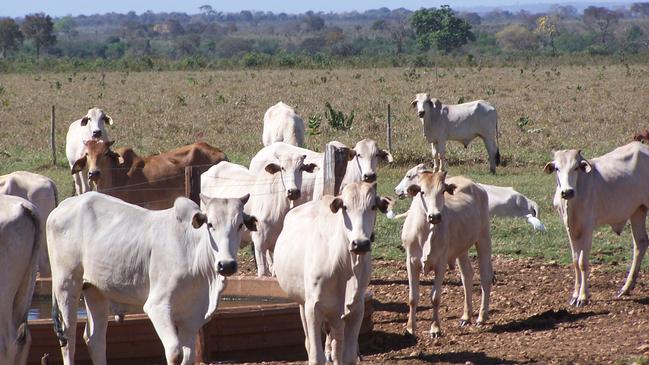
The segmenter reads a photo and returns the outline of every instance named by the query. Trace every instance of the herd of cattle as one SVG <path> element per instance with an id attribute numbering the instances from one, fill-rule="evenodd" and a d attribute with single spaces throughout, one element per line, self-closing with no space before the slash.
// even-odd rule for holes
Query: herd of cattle
<path id="1" fill-rule="evenodd" d="M 392 198 L 377 196 L 377 161 L 393 162 L 393 156 L 370 139 L 362 139 L 352 149 L 335 140 L 329 144 L 347 160 L 343 179 L 336 184 L 335 195 L 325 194 L 332 162 L 326 155 L 303 148 L 304 123 L 291 107 L 281 102 L 269 108 L 264 117 L 263 146 L 246 167 L 229 162 L 223 151 L 202 142 L 143 158 L 130 148 L 113 149 L 105 127 L 114 120 L 97 107 L 70 125 L 66 140 L 66 153 L 74 180 L 76 195 L 59 203 L 56 185 L 47 177 L 27 172 L 16 172 L 0 177 L 0 364 L 25 364 L 30 344 L 27 316 L 37 271 L 52 278 L 52 317 L 65 364 L 74 364 L 77 305 L 83 293 L 88 319 L 84 336 L 93 364 L 105 364 L 107 318 L 112 312 L 119 320 L 128 309 L 138 305 L 149 316 L 162 342 L 168 364 L 193 364 L 196 334 L 214 313 L 227 277 L 237 272 L 237 249 L 252 242 L 259 276 L 274 275 L 290 299 L 299 303 L 309 363 L 356 364 L 358 357 L 358 337 L 364 309 L 363 299 L 371 277 L 371 252 L 377 211 L 404 220 L 401 238 L 406 252 L 410 312 L 406 330 L 415 335 L 420 273 L 434 272 L 432 337 L 441 335 L 439 312 L 442 282 L 446 268 L 458 262 L 466 299 L 460 325 L 471 324 L 473 271 L 468 253 L 471 246 L 477 249 L 482 295 L 477 324 L 487 320 L 493 273 L 491 255 L 490 216 L 526 218 L 538 230 L 546 229 L 539 219 L 539 205 L 514 189 L 477 183 L 465 177 L 446 175 L 445 141 L 458 140 L 466 146 L 478 136 L 485 142 L 492 173 L 500 162 L 496 109 L 484 100 L 448 106 L 426 94 L 417 94 L 412 102 L 432 149 L 433 166 L 421 164 L 409 169 L 394 190 L 398 198 L 412 197 L 408 212 L 394 216 Z M 649 200 L 649 147 L 635 141 L 604 155 L 587 161 L 578 150 L 556 151 L 544 171 L 556 174 L 557 185 L 553 203 L 564 222 L 572 250 L 575 284 L 570 303 L 577 306 L 588 304 L 589 255 L 594 228 L 609 224 L 618 235 L 630 219 L 634 243 L 633 263 L 620 296 L 632 291 L 648 244 L 645 223 Z M 201 176 L 200 205 L 184 197 L 184 171 L 186 166 L 210 167 Z"/>

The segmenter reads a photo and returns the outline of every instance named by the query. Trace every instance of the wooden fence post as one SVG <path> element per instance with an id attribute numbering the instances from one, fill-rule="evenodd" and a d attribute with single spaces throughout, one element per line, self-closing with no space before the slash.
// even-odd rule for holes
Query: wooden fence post
<path id="1" fill-rule="evenodd" d="M 392 153 L 392 138 L 391 117 L 391 109 L 390 104 L 388 104 L 387 109 L 387 132 L 386 130 L 387 136 L 387 147 L 389 152 Z"/>
<path id="2" fill-rule="evenodd" d="M 50 142 L 52 153 L 52 165 L 55 166 L 57 162 L 56 157 L 55 131 L 56 130 L 55 125 L 55 107 L 53 104 L 51 108 L 50 133 Z"/>

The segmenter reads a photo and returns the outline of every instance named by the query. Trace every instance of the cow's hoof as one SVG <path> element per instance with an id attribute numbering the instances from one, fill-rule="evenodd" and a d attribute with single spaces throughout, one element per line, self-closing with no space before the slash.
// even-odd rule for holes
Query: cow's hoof
<path id="1" fill-rule="evenodd" d="M 576 307 L 583 307 L 589 304 L 589 299 L 577 299 L 577 300 L 575 304 Z"/>
<path id="2" fill-rule="evenodd" d="M 568 305 L 572 306 L 576 305 L 576 304 L 578 300 L 578 298 L 576 297 L 571 297 L 568 303 Z"/>
<path id="3" fill-rule="evenodd" d="M 407 330 L 405 330 L 403 334 L 404 337 L 410 339 L 410 338 L 414 338 L 415 337 L 414 334 Z"/>
<path id="4" fill-rule="evenodd" d="M 326 362 L 329 363 L 333 363 L 333 359 L 331 355 L 331 353 L 327 353 L 325 356 L 326 358 Z"/>
<path id="5" fill-rule="evenodd" d="M 431 331 L 430 334 L 431 339 L 435 339 L 440 338 L 442 337 L 442 333 L 440 331 L 434 332 Z"/>
<path id="6" fill-rule="evenodd" d="M 460 319 L 460 327 L 467 327 L 471 325 L 471 321 L 470 320 L 466 320 L 462 319 L 461 321 Z"/>

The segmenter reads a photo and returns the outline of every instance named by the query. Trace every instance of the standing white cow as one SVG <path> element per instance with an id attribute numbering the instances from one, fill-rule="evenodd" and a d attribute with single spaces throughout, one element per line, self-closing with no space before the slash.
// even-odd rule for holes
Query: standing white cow
<path id="1" fill-rule="evenodd" d="M 404 223 L 401 238 L 407 254 L 406 262 L 409 282 L 409 305 L 410 309 L 407 330 L 412 335 L 416 335 L 416 313 L 419 297 L 419 277 L 422 269 L 425 275 L 431 271 L 435 271 L 434 286 L 432 293 L 433 315 L 430 333 L 434 338 L 441 335 L 439 312 L 443 279 L 447 265 L 456 259 L 460 268 L 465 300 L 460 325 L 464 326 L 471 322 L 472 310 L 472 288 L 473 272 L 468 253 L 471 246 L 475 246 L 478 254 L 482 294 L 480 310 L 476 323 L 483 323 L 488 318 L 489 301 L 493 276 L 488 199 L 486 192 L 471 180 L 459 176 L 446 179 L 446 172 L 421 172 L 418 184 L 409 185 L 407 192 L 413 198 L 408 215 Z"/>
<path id="2" fill-rule="evenodd" d="M 85 146 L 84 141 L 92 139 L 102 140 L 108 142 L 109 138 L 105 128 L 105 124 L 113 125 L 113 119 L 109 116 L 101 109 L 95 107 L 89 110 L 84 117 L 72 123 L 69 128 L 66 137 L 66 154 L 71 170 L 77 161 L 85 156 Z M 79 195 L 91 190 L 86 170 L 73 174 L 76 195 Z"/>
<path id="3" fill-rule="evenodd" d="M 539 219 L 540 211 L 537 203 L 510 187 L 505 187 L 476 183 L 486 191 L 489 198 L 489 210 L 490 216 L 505 217 L 525 217 L 530 224 L 536 229 L 541 231 L 545 231 L 545 226 Z M 395 188 L 395 194 L 401 199 L 405 197 L 407 188 L 413 184 L 417 184 L 419 180 L 419 173 L 428 170 L 426 164 L 420 164 L 407 171 L 404 177 Z M 396 216 L 401 217 L 407 215 L 407 213 Z"/>
<path id="4" fill-rule="evenodd" d="M 545 166 L 544 171 L 549 174 L 556 172 L 557 185 L 553 203 L 564 223 L 571 246 L 573 265 L 575 272 L 574 290 L 569 303 L 578 306 L 587 305 L 589 298 L 588 276 L 590 268 L 589 257 L 592 244 L 593 230 L 601 225 L 610 225 L 615 233 L 621 234 L 626 222 L 630 220 L 634 245 L 632 264 L 624 285 L 619 292 L 618 296 L 629 294 L 635 285 L 642 261 L 649 243 L 646 231 L 646 218 L 649 205 L 649 147 L 637 142 L 632 142 L 599 157 L 587 161 L 581 154 L 580 150 L 567 150 L 555 151 L 553 160 Z"/>
<path id="5" fill-rule="evenodd" d="M 64 365 L 74 364 L 77 308 L 80 296 L 83 291 L 88 317 L 84 336 L 93 365 L 106 364 L 106 333 L 110 302 L 127 305 L 141 305 L 153 324 L 165 350 L 168 365 L 194 364 L 195 339 L 198 331 L 215 313 L 226 278 L 237 271 L 236 253 L 240 245 L 242 226 L 254 229 L 254 217 L 247 216 L 242 209 L 249 196 L 238 199 L 212 199 L 200 196 L 207 209 L 202 213 L 197 204 L 186 198 L 177 198 L 172 208 L 159 211 L 148 210 L 101 193 L 92 192 L 64 200 L 52 213 L 47 223 L 47 231 L 52 269 L 52 291 L 54 328 L 61 345 Z"/>
<path id="6" fill-rule="evenodd" d="M 27 322 L 28 313 L 34 289 L 39 248 L 40 224 L 36 207 L 28 201 L 19 197 L 0 194 L 0 364 L 23 365 L 27 363 L 27 357 L 31 343 L 31 338 Z"/>
<path id="7" fill-rule="evenodd" d="M 412 107 L 417 109 L 417 113 L 422 123 L 424 135 L 431 146 L 434 163 L 434 171 L 442 171 L 446 169 L 445 157 L 446 141 L 451 140 L 459 141 L 466 147 L 474 138 L 479 137 L 483 140 L 489 156 L 490 171 L 495 174 L 496 166 L 500 164 L 500 154 L 498 144 L 497 111 L 491 104 L 483 100 L 454 105 L 445 105 L 439 100 L 431 97 L 426 93 L 419 93 L 411 103 Z"/>
<path id="8" fill-rule="evenodd" d="M 309 202 L 293 209 L 287 214 L 284 227 L 278 239 L 275 251 L 275 272 L 280 285 L 290 298 L 300 304 L 300 311 L 305 337 L 305 344 L 310 364 L 325 364 L 325 356 L 322 341 L 322 329 L 325 322 L 330 328 L 333 364 L 356 364 L 358 351 L 358 338 L 364 312 L 364 295 L 371 277 L 371 243 L 374 238 L 374 227 L 377 210 L 385 212 L 389 203 L 387 199 L 376 196 L 376 183 L 357 182 L 346 186 L 339 197 L 327 196 L 320 200 Z"/>
<path id="9" fill-rule="evenodd" d="M 292 145 L 302 147 L 304 144 L 304 133 L 305 129 L 304 122 L 295 112 L 293 108 L 280 101 L 276 104 L 270 107 L 264 114 L 263 139 L 264 146 L 267 146 L 275 142 L 282 141 Z"/>
<path id="10" fill-rule="evenodd" d="M 356 143 L 353 149 L 353 157 L 347 165 L 346 173 L 341 185 L 341 189 L 349 183 L 360 181 L 371 182 L 376 181 L 377 175 L 377 165 L 379 159 L 389 163 L 393 162 L 393 158 L 390 152 L 379 148 L 378 143 L 371 139 L 366 138 Z"/>
<path id="11" fill-rule="evenodd" d="M 276 240 L 282 229 L 284 218 L 290 207 L 290 203 L 301 197 L 302 172 L 312 173 L 316 166 L 312 164 L 304 163 L 305 155 L 286 153 L 280 153 L 265 162 L 265 168 L 259 172 L 253 173 L 242 166 L 224 161 L 212 167 L 201 175 L 201 192 L 210 197 L 230 198 L 243 195 L 247 193 L 251 194 L 250 202 L 246 206 L 246 212 L 255 216 L 258 220 L 256 232 L 250 232 L 250 239 L 253 243 L 258 271 L 258 276 L 271 275 L 272 255 Z M 244 242 L 248 241 L 248 237 L 244 237 Z"/>
<path id="12" fill-rule="evenodd" d="M 17 171 L 6 175 L 0 176 L 0 194 L 4 194 L 18 196 L 29 201 L 35 205 L 38 215 L 40 221 L 45 223 L 51 211 L 55 208 L 58 203 L 58 192 L 55 183 L 50 179 L 42 175 L 24 171 Z M 50 277 L 50 267 L 47 249 L 45 230 L 43 228 L 40 232 L 38 269 L 42 277 Z"/>

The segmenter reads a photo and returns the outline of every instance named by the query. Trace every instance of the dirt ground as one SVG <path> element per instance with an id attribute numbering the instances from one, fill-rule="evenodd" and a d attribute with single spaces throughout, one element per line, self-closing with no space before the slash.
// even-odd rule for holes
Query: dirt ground
<path id="1" fill-rule="evenodd" d="M 418 315 L 417 338 L 404 336 L 408 312 L 407 298 L 408 292 L 407 274 L 404 262 L 374 260 L 374 278 L 369 289 L 374 295 L 374 330 L 372 335 L 360 338 L 363 363 L 418 364 L 428 363 L 451 364 L 511 364 L 528 363 L 551 364 L 599 364 L 606 363 L 629 364 L 636 362 L 646 364 L 649 360 L 649 283 L 641 276 L 631 296 L 616 300 L 615 295 L 626 275 L 620 270 L 612 271 L 610 266 L 594 266 L 591 273 L 591 303 L 583 308 L 570 307 L 567 303 L 572 290 L 573 274 L 571 267 L 535 261 L 494 257 L 494 267 L 497 279 L 491 295 L 490 320 L 484 325 L 461 328 L 458 321 L 462 311 L 463 296 L 459 273 L 448 271 L 445 278 L 440 312 L 443 335 L 440 339 L 431 339 L 428 334 L 432 312 L 430 300 L 431 277 L 424 278 Z M 474 280 L 474 323 L 479 305 L 480 290 L 478 284 L 477 268 Z"/>

